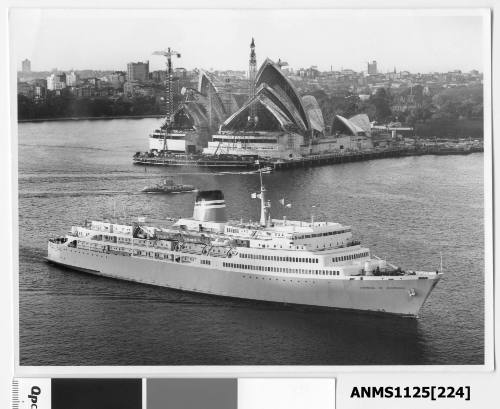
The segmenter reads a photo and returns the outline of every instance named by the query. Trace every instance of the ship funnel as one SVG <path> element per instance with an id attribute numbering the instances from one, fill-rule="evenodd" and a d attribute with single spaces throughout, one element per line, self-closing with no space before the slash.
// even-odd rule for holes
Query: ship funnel
<path id="1" fill-rule="evenodd" d="M 226 222 L 227 220 L 225 206 L 224 196 L 221 190 L 214 190 L 210 191 L 201 191 L 197 194 L 194 207 L 193 216 L 193 220 L 212 222 Z"/>

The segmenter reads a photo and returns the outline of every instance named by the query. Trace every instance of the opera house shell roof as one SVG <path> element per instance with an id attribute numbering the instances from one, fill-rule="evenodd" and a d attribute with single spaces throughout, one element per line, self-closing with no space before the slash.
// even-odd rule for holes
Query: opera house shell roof
<path id="1" fill-rule="evenodd" d="M 225 121 L 222 127 L 223 130 L 245 130 L 248 124 L 248 119 L 251 105 L 255 105 L 258 119 L 252 130 L 269 131 L 290 131 L 299 133 L 304 135 L 315 131 L 320 133 L 324 132 L 324 123 L 322 114 L 316 99 L 312 96 L 300 97 L 292 83 L 284 75 L 279 66 L 267 58 L 260 68 L 256 76 L 256 84 L 255 97 L 249 100 Z"/>
<path id="2" fill-rule="evenodd" d="M 197 90 L 189 88 L 182 91 L 185 96 L 185 100 L 178 108 L 174 114 L 174 122 L 181 127 L 193 127 L 199 130 L 203 129 L 216 128 L 223 123 L 228 116 L 227 108 L 221 97 L 219 89 L 220 85 L 216 84 L 216 80 L 211 75 L 205 71 L 201 70 L 199 74 Z M 231 109 L 236 110 L 237 106 L 236 100 L 232 96 L 231 103 Z M 212 111 L 210 116 L 209 110 Z"/>
<path id="3" fill-rule="evenodd" d="M 348 119 L 342 116 L 338 115 L 335 116 L 332 125 L 332 131 L 335 133 L 340 133 L 353 136 L 363 135 L 364 136 L 371 136 L 371 127 L 368 116 L 365 114 L 358 114 Z"/>

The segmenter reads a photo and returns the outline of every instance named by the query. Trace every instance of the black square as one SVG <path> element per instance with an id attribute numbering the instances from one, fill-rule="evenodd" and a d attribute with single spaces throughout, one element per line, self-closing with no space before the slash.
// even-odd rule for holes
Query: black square
<path id="1" fill-rule="evenodd" d="M 142 405 L 142 379 L 52 379 L 51 389 L 52 393 L 52 409 L 141 409 Z"/>

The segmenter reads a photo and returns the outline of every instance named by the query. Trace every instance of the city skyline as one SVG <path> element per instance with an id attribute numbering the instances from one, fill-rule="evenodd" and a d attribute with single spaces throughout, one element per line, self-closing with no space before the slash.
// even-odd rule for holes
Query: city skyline
<path id="1" fill-rule="evenodd" d="M 98 70 L 125 70 L 128 62 L 149 60 L 152 70 L 164 69 L 164 58 L 151 55 L 154 51 L 171 47 L 183 55 L 175 63 L 175 67 L 227 70 L 247 70 L 250 40 L 255 37 L 258 66 L 268 57 L 276 61 L 280 58 L 295 69 L 317 66 L 320 71 L 348 69 L 366 71 L 368 61 L 377 60 L 379 72 L 408 71 L 415 73 L 484 70 L 483 58 L 486 54 L 484 36 L 484 13 L 471 12 L 467 14 L 450 11 L 447 15 L 432 15 L 427 12 L 394 12 L 381 10 L 369 13 L 340 10 L 135 10 L 17 10 L 11 12 L 12 55 L 16 62 L 16 69 L 20 70 L 22 59 L 31 59 L 32 71 L 50 71 L 56 67 L 62 71 L 91 69 Z M 214 25 L 217 19 L 224 23 Z"/>

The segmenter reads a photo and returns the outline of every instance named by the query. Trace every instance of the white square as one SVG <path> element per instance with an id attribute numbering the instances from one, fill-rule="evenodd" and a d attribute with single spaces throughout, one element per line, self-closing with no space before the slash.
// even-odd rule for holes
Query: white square
<path id="1" fill-rule="evenodd" d="M 335 409 L 335 379 L 327 378 L 244 378 L 238 380 L 238 409 Z"/>

